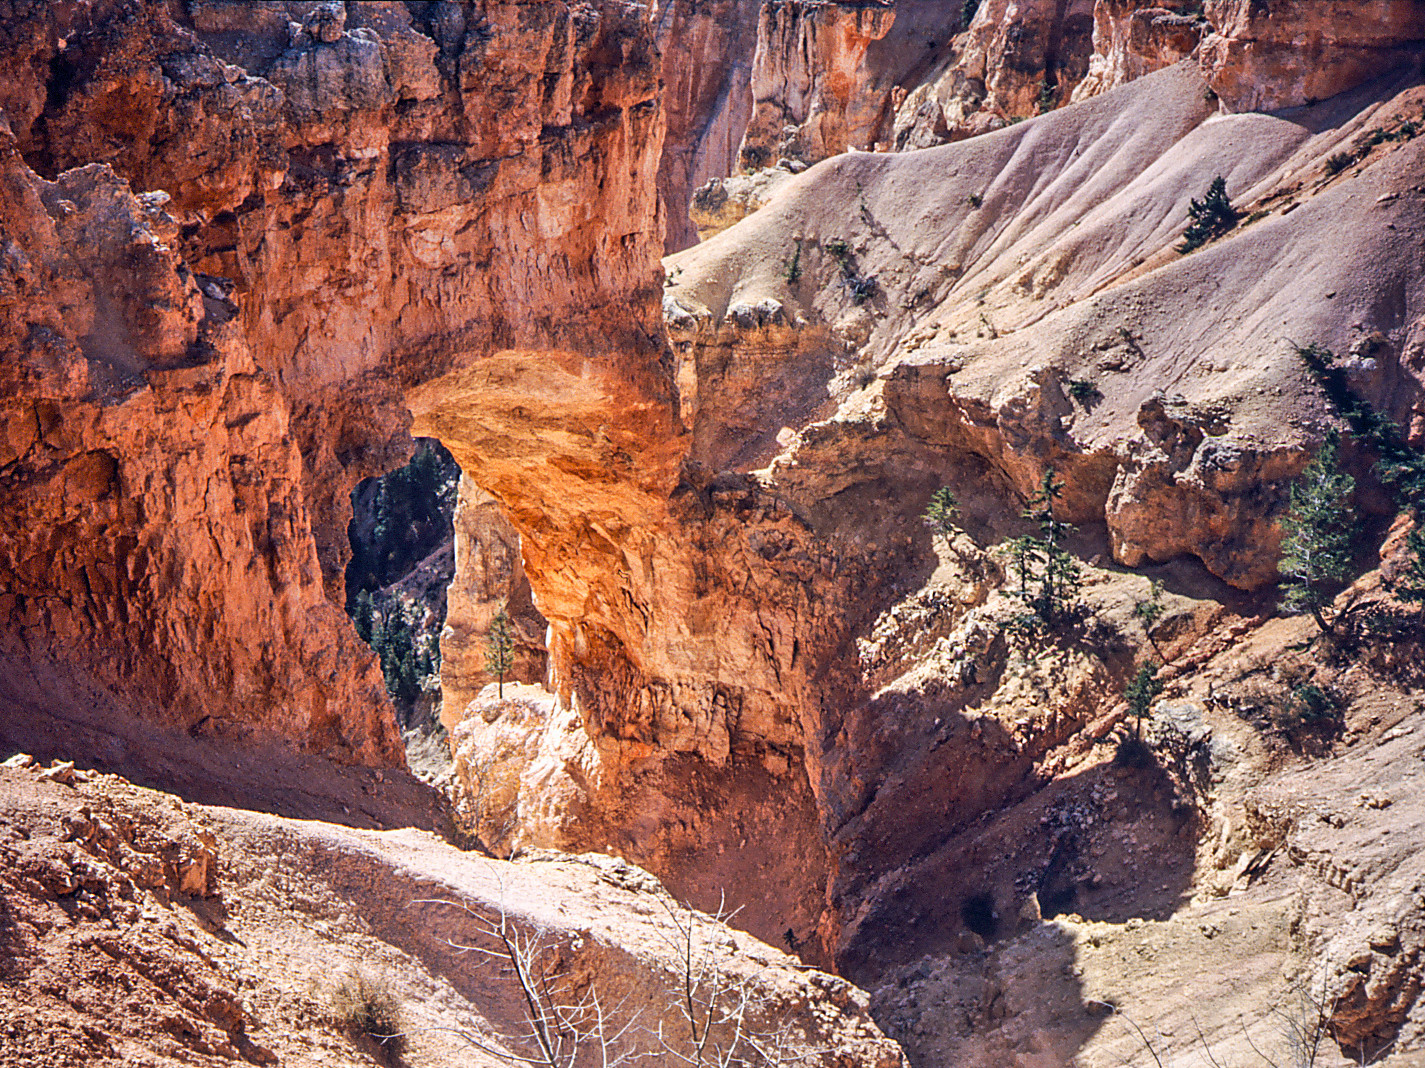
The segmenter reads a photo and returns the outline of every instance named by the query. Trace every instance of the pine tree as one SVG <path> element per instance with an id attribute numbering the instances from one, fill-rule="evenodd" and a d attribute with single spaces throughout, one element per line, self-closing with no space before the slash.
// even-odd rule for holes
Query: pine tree
<path id="1" fill-rule="evenodd" d="M 933 535 L 939 535 L 949 543 L 953 538 L 958 529 L 955 520 L 960 514 L 958 502 L 953 492 L 947 487 L 941 487 L 932 496 L 922 516 L 924 522 L 932 531 Z"/>
<path id="2" fill-rule="evenodd" d="M 1045 472 L 1038 490 L 1029 500 L 1020 515 L 1038 524 L 1039 536 L 1024 536 L 1011 543 L 1020 575 L 1020 597 L 1031 607 L 1045 624 L 1052 626 L 1067 614 L 1076 601 L 1081 582 L 1078 562 L 1063 548 L 1063 542 L 1075 531 L 1073 526 L 1056 518 L 1053 507 L 1062 493 L 1064 484 L 1057 480 L 1054 469 L 1049 467 Z M 1031 590 L 1031 582 L 1038 586 Z"/>
<path id="3" fill-rule="evenodd" d="M 1134 678 L 1125 692 L 1129 713 L 1135 717 L 1135 738 L 1141 739 L 1141 727 L 1143 719 L 1151 709 L 1152 702 L 1163 690 L 1163 682 L 1157 677 L 1159 665 L 1151 660 L 1146 660 L 1139 668 Z"/>
<path id="4" fill-rule="evenodd" d="M 1190 223 L 1178 248 L 1179 252 L 1186 254 L 1200 247 L 1208 241 L 1229 231 L 1236 225 L 1239 215 L 1227 195 L 1225 179 L 1219 175 L 1213 179 L 1203 200 L 1191 199 L 1189 207 Z"/>
<path id="5" fill-rule="evenodd" d="M 1350 501 L 1356 485 L 1353 478 L 1338 468 L 1339 435 L 1334 430 L 1329 432 L 1320 450 L 1291 488 L 1289 513 L 1283 522 L 1285 533 L 1279 570 L 1288 583 L 1282 602 L 1288 611 L 1308 611 L 1325 635 L 1333 629 L 1324 612 L 1350 570 L 1356 522 Z"/>
<path id="6" fill-rule="evenodd" d="M 1163 656 L 1153 632 L 1154 628 L 1161 619 L 1166 609 L 1162 599 L 1163 585 L 1162 580 L 1152 579 L 1150 583 L 1148 599 L 1136 601 L 1133 614 L 1142 622 L 1146 636 L 1159 656 Z"/>
<path id="7" fill-rule="evenodd" d="M 503 700 L 503 681 L 514 665 L 515 637 L 511 621 L 503 606 L 492 620 L 485 640 L 486 648 L 486 670 L 497 677 L 499 699 Z"/>

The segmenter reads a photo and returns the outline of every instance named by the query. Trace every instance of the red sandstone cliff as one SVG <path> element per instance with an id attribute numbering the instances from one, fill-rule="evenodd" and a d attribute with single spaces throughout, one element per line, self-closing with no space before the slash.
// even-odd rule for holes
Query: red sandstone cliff
<path id="1" fill-rule="evenodd" d="M 374 667 L 339 613 L 349 489 L 356 479 L 391 468 L 407 447 L 408 405 L 513 512 L 534 444 L 567 481 L 523 505 L 531 519 L 576 493 L 614 450 L 627 459 L 627 482 L 665 494 L 672 474 L 664 444 L 675 436 L 656 299 L 661 228 L 653 176 L 662 146 L 655 51 L 640 10 L 618 4 L 444 6 L 418 24 L 400 3 L 344 5 L 192 3 L 186 23 L 165 7 L 102 2 L 10 10 L 3 25 L 18 76 L 4 87 L 11 136 L 4 207 L 12 240 L 6 302 L 8 443 L 4 552 L 11 658 L 15 692 L 38 699 L 51 673 L 94 678 L 149 716 L 200 731 L 265 734 L 372 762 L 401 760 Z M 441 407 L 454 389 L 418 390 L 439 377 L 479 379 L 493 419 L 464 441 Z"/>

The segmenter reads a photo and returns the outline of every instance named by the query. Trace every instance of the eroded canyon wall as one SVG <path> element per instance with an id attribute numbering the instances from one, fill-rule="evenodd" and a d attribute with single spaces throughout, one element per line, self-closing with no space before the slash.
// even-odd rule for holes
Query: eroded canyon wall
<path id="1" fill-rule="evenodd" d="M 764 213 L 676 260 L 660 317 L 663 136 L 654 30 L 643 9 L 624 3 L 122 4 L 11 7 L 3 26 L 21 76 L 6 85 L 10 405 L 5 560 L 13 670 L 85 670 L 156 717 L 196 731 L 260 732 L 358 760 L 399 760 L 372 664 L 338 613 L 349 486 L 398 462 L 410 430 L 440 438 L 516 532 L 533 608 L 547 621 L 551 706 L 521 780 L 522 844 L 610 849 L 650 865 L 704 905 L 728 887 L 747 900 L 742 922 L 819 960 L 876 961 L 876 917 L 893 916 L 896 867 L 934 854 L 961 823 L 1034 787 L 1036 768 L 1117 695 L 1127 666 L 1121 653 L 1083 655 L 1024 716 L 1033 678 L 1001 693 L 1011 601 L 989 599 L 1003 566 L 984 547 L 1014 532 L 1021 502 L 1051 464 L 1068 481 L 1064 515 L 1087 528 L 1084 554 L 1133 566 L 1190 555 L 1210 577 L 1254 590 L 1272 582 L 1285 484 L 1304 465 L 1319 415 L 1278 334 L 1297 325 L 1344 352 L 1378 331 L 1373 397 L 1418 390 L 1418 263 L 1401 249 L 1419 214 L 1407 175 L 1419 146 L 1366 146 L 1367 181 L 1333 185 L 1324 160 L 1357 143 L 1401 84 L 1320 106 L 1307 124 L 1256 114 L 1214 122 L 1213 80 L 1187 65 L 972 143 L 919 153 L 845 155 L 793 178 Z M 765 55 L 770 81 L 822 102 L 788 126 L 819 131 L 816 151 L 839 151 L 894 111 L 869 105 L 857 82 L 896 34 L 927 31 L 910 6 L 766 10 L 766 35 L 826 58 L 827 70 Z M 1032 10 L 1061 21 L 1059 57 L 1087 58 L 1085 7 L 985 2 L 967 37 L 988 57 L 973 78 L 1038 109 L 1044 70 L 1063 69 L 1055 103 L 1080 67 L 1046 59 Z M 1188 202 L 1225 171 L 1233 200 L 1263 213 L 1240 244 L 1177 258 Z M 917 513 L 938 483 L 960 491 L 975 539 L 942 561 Z M 905 78 L 964 79 L 928 60 L 945 41 L 926 36 Z M 685 147 L 733 113 L 688 103 Z M 1352 218 L 1369 239 L 1345 257 L 1329 238 L 1329 219 Z M 1379 8 L 1398 23 L 1381 55 L 1407 54 L 1414 7 Z M 721 100 L 719 79 L 693 69 L 688 101 Z M 1102 379 L 1106 404 L 1077 404 L 1071 384 Z M 1295 22 L 1246 22 L 1251 32 L 1302 32 Z M 917 674 L 916 658 L 941 641 L 938 666 Z M 1173 57 L 1157 43 L 1142 70 Z"/>
<path id="2" fill-rule="evenodd" d="M 186 7 L 103 3 L 10 6 L 3 24 L 19 77 L 7 82 L 9 297 L 7 575 L 13 660 L 90 673 L 158 719 L 193 729 L 263 734 L 373 762 L 401 761 L 373 662 L 340 615 L 349 487 L 398 463 L 409 447 L 407 399 L 422 384 L 503 352 L 484 372 L 484 394 L 506 427 L 480 446 L 489 463 L 562 464 L 572 484 L 606 472 L 587 458 L 620 450 L 629 482 L 667 494 L 675 425 L 656 305 L 661 219 L 653 181 L 662 142 L 656 51 L 642 9 L 620 4 L 443 4 L 410 10 L 405 4 L 194 3 Z M 560 405 L 567 429 L 573 404 L 579 439 L 534 447 L 539 421 Z M 523 483 L 514 467 L 504 482 L 452 439 L 464 467 L 498 493 Z M 430 422 L 435 405 L 412 405 Z"/>

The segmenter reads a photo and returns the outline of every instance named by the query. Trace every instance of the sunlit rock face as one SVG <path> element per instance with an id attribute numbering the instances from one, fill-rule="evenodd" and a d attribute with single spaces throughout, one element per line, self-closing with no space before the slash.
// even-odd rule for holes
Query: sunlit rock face
<path id="1" fill-rule="evenodd" d="M 283 737 L 305 747 L 378 763 L 401 760 L 379 677 L 339 611 L 351 485 L 401 463 L 412 417 L 441 432 L 468 472 L 541 532 L 560 522 L 539 497 L 594 500 L 578 486 L 608 484 L 611 497 L 665 496 L 674 479 L 677 433 L 657 308 L 661 217 L 653 181 L 662 145 L 657 56 L 643 10 L 620 4 L 408 5 L 192 3 L 183 12 L 165 5 L 37 5 L 9 13 L 2 29 L 19 77 L 7 81 L 6 230 L 13 237 L 6 295 L 8 472 L 4 548 L 10 643 L 32 694 L 56 664 L 91 676 L 149 718 L 206 731 Z M 491 414 L 464 442 L 444 403 L 458 389 L 421 389 L 438 378 L 479 381 Z M 564 487 L 532 488 L 528 470 L 561 471 Z"/>

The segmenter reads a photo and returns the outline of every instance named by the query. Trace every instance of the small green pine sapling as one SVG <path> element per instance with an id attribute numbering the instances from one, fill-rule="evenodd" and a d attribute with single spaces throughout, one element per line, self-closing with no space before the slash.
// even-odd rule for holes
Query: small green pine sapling
<path id="1" fill-rule="evenodd" d="M 514 665 L 515 647 L 515 638 L 512 624 L 506 610 L 502 607 L 492 620 L 485 640 L 486 670 L 497 677 L 499 699 L 503 700 L 503 681 Z"/>
<path id="2" fill-rule="evenodd" d="M 1219 175 L 1210 184 L 1207 192 L 1202 200 L 1191 199 L 1189 209 L 1190 223 L 1184 235 L 1183 241 L 1177 247 L 1179 252 L 1186 254 L 1200 247 L 1210 240 L 1228 232 L 1236 225 L 1239 216 L 1227 195 L 1225 178 Z"/>
<path id="3" fill-rule="evenodd" d="M 785 262 L 783 275 L 788 284 L 795 285 L 801 278 L 802 270 L 800 262 L 801 244 L 798 239 L 793 254 Z"/>
<path id="4" fill-rule="evenodd" d="M 1163 689 L 1163 682 L 1158 677 L 1159 665 L 1151 660 L 1146 660 L 1140 667 L 1125 692 L 1129 713 L 1135 717 L 1135 739 L 1141 740 L 1143 719 L 1150 712 L 1152 703 Z"/>
<path id="5" fill-rule="evenodd" d="M 1020 596 L 1045 625 L 1052 626 L 1069 616 L 1077 602 L 1081 579 L 1078 561 L 1063 548 L 1063 542 L 1075 531 L 1073 526 L 1057 519 L 1054 513 L 1055 503 L 1062 494 L 1064 484 L 1057 479 L 1053 467 L 1045 471 L 1038 490 L 1028 501 L 1021 515 L 1037 524 L 1040 533 L 1015 540 L 1010 544 L 1020 573 Z"/>
<path id="6" fill-rule="evenodd" d="M 1015 594 L 1027 605 L 1031 604 L 1033 599 L 1030 589 L 1030 583 L 1042 560 L 1042 546 L 1039 539 L 1031 535 L 1023 535 L 1010 540 L 1008 545 L 1015 572 L 1019 579 L 1019 588 Z"/>
<path id="7" fill-rule="evenodd" d="M 1067 391 L 1074 400 L 1086 407 L 1092 406 L 1103 399 L 1103 394 L 1091 380 L 1083 379 L 1073 379 L 1068 382 Z"/>
<path id="8" fill-rule="evenodd" d="M 1354 478 L 1339 469 L 1339 436 L 1334 430 L 1329 432 L 1320 450 L 1291 488 L 1289 512 L 1283 522 L 1285 533 L 1279 570 L 1288 584 L 1282 602 L 1289 611 L 1309 611 L 1324 635 L 1332 632 L 1333 621 L 1327 619 L 1324 611 L 1350 571 L 1356 518 L 1350 502 L 1355 486 Z"/>
<path id="9" fill-rule="evenodd" d="M 932 496 L 922 516 L 923 521 L 931 529 L 933 536 L 940 536 L 949 544 L 953 539 L 958 528 L 955 522 L 960 513 L 958 502 L 954 494 L 949 487 L 940 487 Z"/>
<path id="10" fill-rule="evenodd" d="M 1166 609 L 1162 599 L 1163 587 L 1161 580 L 1153 579 L 1150 583 L 1148 599 L 1136 601 L 1133 614 L 1142 622 L 1146 636 L 1160 657 L 1162 653 L 1153 634 L 1154 629 L 1162 617 Z"/>

